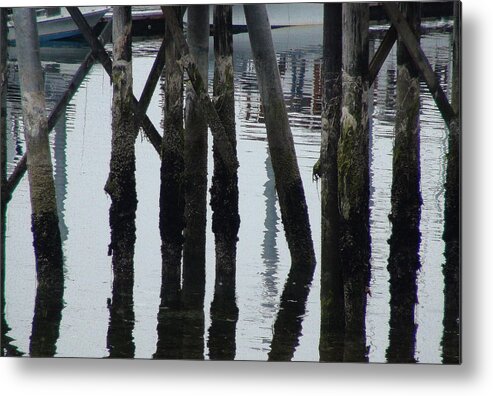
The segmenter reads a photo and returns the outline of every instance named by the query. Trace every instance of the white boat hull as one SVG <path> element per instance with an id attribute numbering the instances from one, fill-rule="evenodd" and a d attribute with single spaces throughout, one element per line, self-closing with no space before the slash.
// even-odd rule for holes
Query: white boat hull
<path id="1" fill-rule="evenodd" d="M 69 15 L 64 15 L 55 19 L 38 20 L 37 25 L 39 38 L 41 42 L 55 40 L 66 39 L 80 35 L 80 31 L 75 23 Z M 102 8 L 91 11 L 83 12 L 83 14 L 90 26 L 93 27 L 99 22 L 108 9 L 106 8 Z M 12 42 L 15 41 L 15 26 L 9 26 L 8 41 Z"/>

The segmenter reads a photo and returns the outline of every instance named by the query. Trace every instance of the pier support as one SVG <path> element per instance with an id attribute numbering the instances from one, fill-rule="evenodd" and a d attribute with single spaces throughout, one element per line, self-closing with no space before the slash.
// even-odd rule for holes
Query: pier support
<path id="1" fill-rule="evenodd" d="M 184 154 L 185 170 L 184 177 L 185 221 L 183 255 L 183 279 L 182 302 L 187 306 L 203 303 L 205 287 L 205 267 L 207 196 L 207 179 L 208 129 L 206 117 L 201 111 L 199 100 L 190 82 L 188 82 L 186 92 L 184 143 Z M 197 62 L 198 69 L 203 78 L 205 87 L 208 86 L 209 19 L 209 5 L 190 5 L 188 9 L 188 25 L 187 38 L 191 54 Z"/>
<path id="2" fill-rule="evenodd" d="M 344 329 L 344 297 L 342 271 L 339 254 L 339 227 L 337 149 L 340 133 L 342 78 L 341 74 L 342 66 L 342 3 L 326 3 L 324 7 L 322 79 L 323 83 L 322 124 L 320 158 L 318 166 L 315 170 L 315 176 L 321 179 L 321 289 L 320 293 L 321 303 L 321 333 L 319 349 L 321 361 L 342 361 Z"/>
<path id="3" fill-rule="evenodd" d="M 387 352 L 387 362 L 414 362 L 415 338 L 416 328 L 414 314 L 417 301 L 417 273 L 420 267 L 419 249 L 420 245 L 420 218 L 422 202 L 420 188 L 420 136 L 419 132 L 420 86 L 419 72 L 411 58 L 402 40 L 398 38 L 397 51 L 397 81 L 396 116 L 394 134 L 392 187 L 391 192 L 391 213 L 389 217 L 392 224 L 392 232 L 389 241 L 390 251 L 387 269 L 390 276 L 390 342 Z M 421 7 L 419 3 L 402 3 L 401 9 L 417 38 L 420 33 L 420 15 Z"/>
<path id="4" fill-rule="evenodd" d="M 133 305 L 134 270 L 134 253 L 136 237 L 136 227 L 135 222 L 137 206 L 137 201 L 135 171 L 135 142 L 138 130 L 134 122 L 134 114 L 132 110 L 133 87 L 132 64 L 132 45 L 131 32 L 132 24 L 131 7 L 125 6 L 113 7 L 113 54 L 112 73 L 113 89 L 112 112 L 112 146 L 110 164 L 110 172 L 105 187 L 105 191 L 111 198 L 111 203 L 109 219 L 111 231 L 111 242 L 109 246 L 109 252 L 112 256 L 113 276 L 112 300 L 110 306 L 110 325 L 108 331 L 108 346 L 110 357 L 133 357 L 135 347 L 133 343 L 132 334 L 134 320 Z"/>
<path id="5" fill-rule="evenodd" d="M 369 188 L 369 134 L 368 111 L 368 67 L 369 49 L 368 45 L 369 13 L 368 4 L 344 3 L 342 10 L 343 19 L 342 72 L 341 136 L 339 142 L 337 158 L 338 170 L 338 185 L 340 220 L 340 236 L 339 245 L 344 284 L 345 314 L 345 361 L 358 361 L 365 360 L 365 323 L 367 296 L 370 274 Z"/>
<path id="6" fill-rule="evenodd" d="M 183 116 L 183 73 L 177 62 L 177 49 L 169 24 L 166 24 L 165 33 L 166 58 L 165 71 L 165 82 L 164 127 L 161 154 L 161 172 L 160 213 L 159 224 L 160 228 L 162 245 L 162 274 L 163 282 L 161 292 L 162 306 L 171 307 L 178 307 L 180 303 L 181 279 L 181 262 L 183 242 L 184 216 L 184 139 Z M 171 7 L 170 12 L 181 21 L 181 12 L 180 7 Z"/>
<path id="7" fill-rule="evenodd" d="M 209 347 L 211 359 L 234 359 L 235 353 L 235 337 L 236 323 L 238 319 L 238 309 L 236 303 L 236 248 L 240 223 L 238 203 L 238 177 L 236 169 L 228 169 L 215 145 L 213 149 L 214 163 L 214 170 L 211 189 L 212 227 L 215 238 L 216 267 L 215 276 L 214 297 L 211 307 L 211 327 L 209 333 Z M 214 45 L 215 61 L 213 94 L 215 99 L 215 107 L 223 125 L 230 144 L 236 157 L 235 101 L 234 94 L 233 44 L 232 23 L 232 7 L 228 5 L 216 5 L 214 11 Z"/>
<path id="8" fill-rule="evenodd" d="M 271 34 L 271 28 L 265 5 L 253 4 L 244 6 L 250 41 L 265 118 L 268 144 L 275 176 L 276 186 L 286 238 L 291 256 L 291 266 L 281 298 L 280 310 L 276 319 L 269 360 L 292 360 L 301 331 L 302 320 L 316 262 L 303 186 L 297 162 L 293 138 L 290 127 L 282 90 L 281 81 Z"/>
<path id="9" fill-rule="evenodd" d="M 14 13 L 14 21 L 16 28 L 16 36 L 24 126 L 27 146 L 27 163 L 32 213 L 31 218 L 36 262 L 37 282 L 36 298 L 30 349 L 31 356 L 53 356 L 56 350 L 55 343 L 58 336 L 58 328 L 61 318 L 64 277 L 63 272 L 63 258 L 57 211 L 55 188 L 48 135 L 43 76 L 39 54 L 39 41 L 34 8 L 15 8 Z"/>
<path id="10" fill-rule="evenodd" d="M 305 267 L 307 272 L 312 272 L 315 266 L 315 258 L 307 208 L 303 186 L 297 162 L 293 138 L 289 124 L 274 47 L 272 42 L 271 29 L 265 5 L 253 4 L 244 6 L 249 35 L 265 117 L 268 143 L 276 181 L 276 187 L 279 199 L 282 220 L 293 264 Z"/>

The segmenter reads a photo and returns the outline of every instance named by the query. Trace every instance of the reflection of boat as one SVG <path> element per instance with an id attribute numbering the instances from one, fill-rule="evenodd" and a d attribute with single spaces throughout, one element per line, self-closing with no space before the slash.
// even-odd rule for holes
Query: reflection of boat
<path id="1" fill-rule="evenodd" d="M 71 38 L 80 35 L 78 28 L 65 7 L 46 7 L 46 8 L 36 8 L 36 15 L 39 38 L 41 42 L 46 41 Z M 82 13 L 91 27 L 95 26 L 109 9 L 109 7 L 79 7 Z M 15 28 L 10 14 L 8 24 L 9 28 L 8 41 L 15 41 Z"/>

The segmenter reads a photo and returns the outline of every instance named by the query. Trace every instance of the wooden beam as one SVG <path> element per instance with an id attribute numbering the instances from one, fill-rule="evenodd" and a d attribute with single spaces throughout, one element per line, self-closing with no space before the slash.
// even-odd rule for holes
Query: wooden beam
<path id="1" fill-rule="evenodd" d="M 394 26 L 392 24 L 384 37 L 378 49 L 374 55 L 370 63 L 369 68 L 369 85 L 372 85 L 377 75 L 390 52 L 393 46 L 397 39 L 397 32 Z"/>
<path id="2" fill-rule="evenodd" d="M 190 51 L 184 35 L 179 26 L 178 20 L 171 7 L 162 6 L 161 8 L 176 45 L 176 47 L 180 54 L 178 61 L 179 65 L 186 70 L 200 103 L 206 116 L 208 124 L 212 132 L 214 144 L 226 166 L 226 169 L 234 171 L 238 168 L 238 162 L 235 155 L 233 147 L 229 140 L 224 127 L 212 101 L 208 95 L 207 88 L 199 71 L 195 60 Z"/>
<path id="3" fill-rule="evenodd" d="M 397 4 L 393 2 L 384 2 L 382 5 L 390 18 L 393 25 L 396 29 L 421 75 L 425 81 L 449 130 L 454 130 L 458 128 L 458 120 L 457 115 L 450 104 L 443 90 L 440 85 L 439 80 L 433 70 L 416 37 L 410 27 L 405 18 L 399 10 Z"/>
<path id="4" fill-rule="evenodd" d="M 165 62 L 165 41 L 163 38 L 160 48 L 150 71 L 146 82 L 138 103 L 138 107 L 136 113 L 137 121 L 136 125 L 140 125 L 145 116 L 157 84 L 164 68 Z"/>
<path id="5" fill-rule="evenodd" d="M 109 76 L 111 77 L 112 69 L 112 62 L 104 47 L 100 41 L 99 41 L 80 11 L 77 7 L 66 7 L 86 40 L 90 45 L 97 58 L 100 62 Z M 158 153 L 160 155 L 161 141 L 162 139 L 159 133 L 150 120 L 147 115 L 144 115 L 142 121 L 142 127 L 147 137 Z M 135 114 L 140 114 L 139 103 L 133 95 L 132 103 L 132 107 Z"/>

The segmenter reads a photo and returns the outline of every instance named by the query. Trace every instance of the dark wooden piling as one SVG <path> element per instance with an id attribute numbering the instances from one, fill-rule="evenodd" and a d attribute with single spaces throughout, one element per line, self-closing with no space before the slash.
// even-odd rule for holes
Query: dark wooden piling
<path id="1" fill-rule="evenodd" d="M 274 333 L 269 354 L 269 360 L 289 360 L 293 357 L 301 330 L 303 316 L 316 262 L 303 186 L 298 167 L 295 150 L 282 90 L 281 81 L 271 34 L 271 29 L 265 5 L 253 4 L 244 6 L 248 30 L 265 118 L 268 144 L 273 166 L 283 225 L 291 257 L 291 265 L 281 298 L 281 305 L 274 327 Z"/>
<path id="2" fill-rule="evenodd" d="M 131 7 L 113 7 L 113 54 L 112 73 L 113 89 L 112 112 L 112 143 L 109 174 L 105 187 L 105 191 L 110 197 L 112 202 L 110 208 L 109 219 L 111 231 L 111 241 L 107 252 L 112 255 L 113 277 L 112 299 L 109 305 L 110 315 L 110 322 L 108 330 L 108 348 L 110 357 L 133 357 L 135 348 L 132 337 L 134 319 L 133 304 L 134 271 L 133 264 L 136 235 L 135 221 L 137 206 L 137 201 L 135 171 L 135 142 L 137 135 L 137 128 L 134 122 L 134 114 L 132 110 L 133 86 L 132 63 L 132 47 L 131 30 L 132 24 Z"/>
<path id="3" fill-rule="evenodd" d="M 396 114 L 394 134 L 392 187 L 391 192 L 391 213 L 389 217 L 392 224 L 392 232 L 389 240 L 390 250 L 387 269 L 390 277 L 390 342 L 387 351 L 387 362 L 416 362 L 414 357 L 416 328 L 414 314 L 417 301 L 417 273 L 420 267 L 419 249 L 420 245 L 420 218 L 422 202 L 420 188 L 420 144 L 419 123 L 420 101 L 420 78 L 419 73 L 402 40 L 398 38 L 397 47 L 397 83 Z M 402 3 L 401 9 L 417 38 L 420 33 L 420 17 L 421 7 L 419 3 Z"/>
<path id="4" fill-rule="evenodd" d="M 43 77 L 39 55 L 39 44 L 35 18 L 34 9 L 20 8 L 14 10 L 14 18 L 16 30 L 18 58 L 23 112 L 27 147 L 27 165 L 29 177 L 30 194 L 32 211 L 32 225 L 38 280 L 40 286 L 48 288 L 57 287 L 63 287 L 63 260 L 58 222 L 56 199 L 52 165 L 48 137 Z"/>
<path id="5" fill-rule="evenodd" d="M 461 360 L 460 336 L 461 322 L 461 289 L 460 285 L 461 275 L 460 230 L 460 221 L 461 211 L 460 200 L 461 122 L 462 116 L 461 99 L 461 4 L 458 0 L 454 5 L 453 53 L 452 106 L 458 117 L 458 129 L 449 131 L 445 199 L 445 227 L 443 237 L 445 244 L 445 263 L 443 267 L 444 283 L 444 334 L 442 342 L 443 352 L 443 363 L 456 364 Z"/>
<path id="6" fill-rule="evenodd" d="M 234 359 L 235 353 L 235 337 L 236 323 L 238 319 L 238 309 L 236 303 L 236 248 L 240 223 L 238 203 L 238 177 L 236 169 L 228 169 L 215 145 L 213 146 L 214 166 L 211 191 L 212 227 L 215 238 L 216 267 L 215 276 L 214 298 L 211 307 L 211 327 L 209 331 L 209 350 L 211 359 Z M 235 101 L 234 94 L 233 45 L 232 22 L 232 7 L 227 5 L 216 5 L 214 11 L 214 48 L 215 60 L 213 93 L 217 112 L 223 125 L 230 144 L 236 157 Z"/>
<path id="7" fill-rule="evenodd" d="M 321 332 L 319 348 L 321 361 L 342 361 L 342 342 L 344 331 L 344 297 L 342 273 L 339 255 L 339 227 L 337 150 L 340 133 L 342 78 L 341 74 L 342 64 L 342 3 L 326 3 L 324 7 L 322 79 L 323 83 L 322 126 L 320 156 L 317 166 L 314 170 L 315 176 L 321 178 L 321 289 L 320 293 L 321 305 Z"/>
<path id="8" fill-rule="evenodd" d="M 302 265 L 308 273 L 313 271 L 315 264 L 315 258 L 307 208 L 303 186 L 297 162 L 295 149 L 285 105 L 283 98 L 283 92 L 272 39 L 270 26 L 265 5 L 254 4 L 244 6 L 249 35 L 265 117 L 267 136 L 276 182 L 276 187 L 279 199 L 282 219 L 293 265 Z"/>
<path id="9" fill-rule="evenodd" d="M 177 48 L 168 24 L 166 24 L 165 38 L 166 44 L 165 87 L 165 95 L 163 131 L 163 136 L 161 152 L 161 179 L 160 202 L 160 217 L 159 222 L 162 245 L 162 271 L 163 282 L 161 292 L 162 306 L 178 306 L 180 302 L 181 280 L 181 262 L 183 242 L 184 216 L 184 139 L 183 116 L 183 73 L 177 62 Z M 182 18 L 180 7 L 171 7 L 175 18 Z"/>
<path id="10" fill-rule="evenodd" d="M 190 82 L 188 82 L 186 92 L 184 146 L 184 155 L 185 167 L 184 176 L 185 222 L 183 252 L 183 280 L 182 301 L 185 306 L 196 306 L 203 312 L 203 302 L 205 287 L 205 259 L 207 199 L 207 134 L 208 130 L 206 117 L 201 111 L 199 100 Z M 209 5 L 194 5 L 188 7 L 188 22 L 187 39 L 191 53 L 195 60 L 206 87 L 208 79 L 209 25 Z"/>
<path id="11" fill-rule="evenodd" d="M 369 49 L 368 45 L 369 15 L 368 4 L 343 3 L 342 86 L 342 99 L 341 134 L 338 147 L 337 161 L 338 167 L 338 185 L 340 220 L 340 238 L 339 242 L 341 263 L 343 271 L 345 307 L 345 328 L 346 336 L 344 361 L 365 360 L 365 323 L 367 296 L 370 273 L 369 187 L 369 141 L 368 106 L 368 65 Z"/>
<path id="12" fill-rule="evenodd" d="M 223 125 L 213 103 L 208 94 L 207 86 L 199 71 L 198 66 L 192 54 L 186 41 L 176 13 L 174 13 L 171 7 L 162 6 L 162 10 L 165 17 L 166 23 L 177 49 L 178 65 L 181 70 L 186 70 L 188 76 L 200 103 L 202 111 L 206 116 L 208 125 L 213 136 L 213 143 L 220 155 L 228 170 L 237 171 L 238 163 L 234 150 L 230 143 Z"/>
<path id="13" fill-rule="evenodd" d="M 43 76 L 39 54 L 39 43 L 34 8 L 15 8 L 14 13 L 14 21 L 16 29 L 16 42 L 18 57 L 23 115 L 27 148 L 27 163 L 32 213 L 31 218 L 36 262 L 37 284 L 35 307 L 30 344 L 30 356 L 53 356 L 56 351 L 56 343 L 63 305 L 63 258 L 58 219 L 55 189 L 48 136 Z"/>

